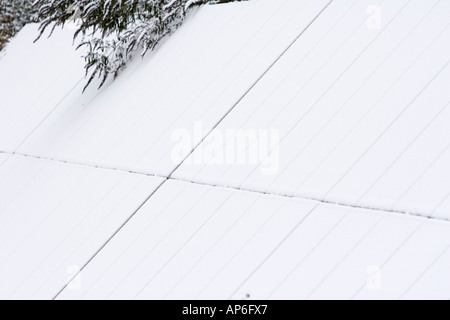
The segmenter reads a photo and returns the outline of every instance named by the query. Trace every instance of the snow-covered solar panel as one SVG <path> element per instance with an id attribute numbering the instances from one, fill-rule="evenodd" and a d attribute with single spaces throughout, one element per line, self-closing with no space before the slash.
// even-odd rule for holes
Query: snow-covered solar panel
<path id="1" fill-rule="evenodd" d="M 0 167 L 4 161 L 5 162 L 10 155 L 8 154 L 0 153 Z"/>
<path id="2" fill-rule="evenodd" d="M 448 165 L 450 158 L 450 92 L 447 87 L 450 82 L 449 50 L 450 46 L 450 2 L 435 0 L 363 1 L 335 0 L 294 45 L 238 105 L 217 128 L 218 133 L 233 128 L 249 130 L 279 131 L 279 143 L 254 164 L 240 165 L 209 162 L 196 164 L 185 163 L 175 172 L 174 177 L 186 180 L 216 185 L 229 185 L 241 188 L 368 207 L 450 219 L 450 171 Z M 372 27 L 366 11 L 376 4 L 375 10 L 379 10 L 380 28 Z M 261 174 L 268 161 L 274 161 L 278 169 L 270 174 Z M 200 157 L 209 141 L 205 141 L 194 153 L 193 158 Z M 226 152 L 224 142 L 218 152 Z"/>
<path id="3" fill-rule="evenodd" d="M 437 282 L 429 282 L 429 291 L 417 292 L 414 287 L 432 266 L 441 270 L 440 277 L 450 277 L 450 269 L 444 270 L 440 264 L 448 264 L 447 260 L 438 258 L 450 246 L 450 226 L 446 223 L 367 210 L 330 205 L 312 201 L 259 194 L 217 187 L 200 186 L 178 181 L 167 181 L 109 244 L 82 272 L 83 285 L 77 290 L 65 289 L 59 299 L 197 299 L 336 298 L 399 298 L 406 293 L 425 298 L 437 291 L 441 295 L 450 295 L 450 287 L 443 287 Z M 372 288 L 371 277 L 378 277 L 378 271 L 381 281 L 374 279 Z"/>
<path id="4" fill-rule="evenodd" d="M 162 181 L 161 179 L 140 175 L 77 166 L 24 157 L 15 155 L 8 159 L 0 168 L 0 299 L 52 299 L 58 292 L 107 241 L 152 193 Z"/>
<path id="5" fill-rule="evenodd" d="M 442 277 L 439 275 L 445 274 L 450 268 L 450 250 L 447 250 L 439 256 L 437 262 L 429 266 L 425 273 L 415 282 L 413 287 L 404 294 L 404 299 L 420 299 L 422 292 L 428 292 L 430 299 L 449 300 L 450 298 L 449 294 L 444 289 L 450 287 L 450 277 Z M 438 290 L 433 289 L 438 287 Z"/>
<path id="6" fill-rule="evenodd" d="M 72 38 L 69 34 L 74 31 L 56 32 L 50 41 L 44 38 L 33 45 L 33 41 L 38 37 L 37 25 L 28 25 L 9 43 L 5 51 L 0 58 L 0 151 L 15 151 L 35 129 L 61 101 L 80 82 L 84 75 L 83 69 L 84 63 L 80 53 L 75 51 L 72 45 Z"/>
<path id="7" fill-rule="evenodd" d="M 11 41 L 0 61 L 0 299 L 24 298 L 93 299 L 135 298 L 140 299 L 301 299 L 332 298 L 347 299 L 450 298 L 450 279 L 450 157 L 450 65 L 450 1 L 443 0 L 252 0 L 245 2 L 202 6 L 192 13 L 182 27 L 142 60 L 137 57 L 114 82 L 109 82 L 98 92 L 94 85 L 81 95 L 84 84 L 82 52 L 71 47 L 73 27 L 57 30 L 50 39 L 31 44 L 37 34 L 37 25 L 29 25 Z M 229 140 L 245 138 L 254 143 L 241 149 L 228 149 Z M 176 138 L 188 138 L 190 144 L 174 157 L 181 142 Z M 195 148 L 191 158 L 184 158 Z"/>
<path id="8" fill-rule="evenodd" d="M 196 120 L 203 122 L 205 133 L 219 121 L 319 13 L 330 0 L 258 0 L 224 5 L 212 5 L 203 7 L 189 18 L 180 29 L 153 53 L 142 61 L 138 58 L 114 83 L 98 93 L 92 89 L 87 95 L 81 96 L 82 83 L 60 103 L 60 107 L 19 150 L 24 153 L 74 161 L 81 161 L 111 167 L 168 176 L 180 162 L 172 158 L 172 150 L 175 144 L 172 139 L 174 131 L 180 129 L 191 130 Z M 193 139 L 200 143 L 203 134 Z"/>

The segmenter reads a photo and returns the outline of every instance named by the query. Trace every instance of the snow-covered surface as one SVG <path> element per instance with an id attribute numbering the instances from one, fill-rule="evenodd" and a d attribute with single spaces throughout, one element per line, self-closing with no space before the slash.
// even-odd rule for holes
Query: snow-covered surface
<path id="1" fill-rule="evenodd" d="M 179 298 L 183 299 L 304 298 L 450 298 L 450 190 L 450 109 L 449 26 L 450 2 L 442 0 L 381 1 L 357 0 L 254 0 L 223 5 L 205 6 L 195 11 L 178 31 L 143 60 L 136 59 L 119 78 L 99 91 L 91 88 L 82 96 L 83 61 L 71 46 L 73 29 L 57 30 L 52 38 L 31 44 L 37 33 L 37 25 L 28 26 L 8 45 L 5 57 L 0 60 L 0 298 Z M 174 131 L 193 132 L 200 121 L 204 133 L 195 136 L 194 147 L 216 126 L 219 132 L 229 129 L 272 129 L 280 132 L 279 170 L 271 175 L 261 175 L 261 165 L 191 164 L 171 159 Z M 368 25 L 368 14 L 379 13 L 381 30 Z M 203 152 L 206 140 L 192 154 Z"/>
<path id="2" fill-rule="evenodd" d="M 450 265 L 448 259 L 433 260 L 450 247 L 450 225 L 405 216 L 401 217 L 365 210 L 322 204 L 318 202 L 270 196 L 207 186 L 197 186 L 184 182 L 168 181 L 134 218 L 88 266 L 83 273 L 83 290 L 64 290 L 61 299 L 96 299 L 100 298 L 119 299 L 182 299 L 188 297 L 203 299 L 243 299 L 247 297 L 258 299 L 337 298 L 399 298 L 407 293 L 412 297 L 429 296 L 450 297 L 450 289 L 425 272 L 428 266 L 443 270 Z M 369 290 L 366 284 L 372 266 L 382 268 L 383 290 Z M 425 292 L 408 290 L 416 281 L 426 277 L 432 277 Z"/>
<path id="3" fill-rule="evenodd" d="M 208 6 L 194 13 L 181 29 L 158 49 L 156 53 L 130 65 L 117 81 L 99 94 L 93 91 L 84 96 L 80 95 L 83 83 L 61 102 L 60 107 L 19 150 L 25 153 L 54 158 L 85 162 L 105 166 L 168 176 L 179 164 L 172 161 L 171 152 L 174 144 L 172 137 L 173 131 L 180 128 L 192 130 L 194 121 L 202 121 L 206 130 L 214 126 L 218 121 L 263 73 L 317 14 L 324 6 L 327 1 L 297 0 L 257 0 L 248 2 L 240 2 L 225 6 Z"/>
<path id="4" fill-rule="evenodd" d="M 355 205 L 450 218 L 450 172 L 448 165 L 450 158 L 450 91 L 448 87 L 450 80 L 449 53 L 450 47 L 450 1 L 398 0 L 381 5 L 382 30 L 372 30 L 367 27 L 365 15 L 361 14 L 373 1 L 335 1 L 275 66 L 220 125 L 218 130 L 229 128 L 264 128 L 280 130 L 279 171 L 274 175 L 262 175 L 259 165 L 238 166 L 230 165 L 184 165 L 173 175 L 178 178 L 211 184 L 226 185 L 265 192 L 298 196 Z"/>
<path id="5" fill-rule="evenodd" d="M 0 165 L 11 155 L 5 154 L 4 154 L 0 153 Z"/>
<path id="6" fill-rule="evenodd" d="M 72 39 L 68 32 L 56 32 L 51 40 L 42 40 L 33 44 L 38 34 L 36 25 L 28 25 L 9 43 L 0 64 L 0 151 L 15 151 L 44 119 L 49 115 L 74 88 L 84 76 L 83 68 L 84 62 L 79 52 L 75 52 L 72 46 Z"/>
<path id="7" fill-rule="evenodd" d="M 155 189 L 163 181 L 157 178 L 105 170 L 101 170 L 24 157 L 15 155 L 8 159 L 0 168 L 0 297 L 6 299 L 52 299 L 64 285 L 101 247 Z"/>

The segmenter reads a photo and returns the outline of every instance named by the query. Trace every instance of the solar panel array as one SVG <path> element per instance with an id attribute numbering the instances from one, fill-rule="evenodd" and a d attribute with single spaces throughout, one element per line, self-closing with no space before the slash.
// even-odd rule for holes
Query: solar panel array
<path id="1" fill-rule="evenodd" d="M 38 26 L 28 25 L 9 45 L 0 65 L 0 298 L 53 299 L 302 299 L 331 298 L 347 299 L 450 298 L 450 207 L 449 133 L 450 73 L 448 52 L 450 2 L 442 0 L 363 1 L 359 0 L 254 0 L 223 5 L 204 6 L 190 15 L 184 26 L 145 59 L 135 59 L 118 79 L 98 92 L 94 87 L 81 94 L 84 83 L 82 53 L 73 51 L 70 27 L 56 32 L 54 37 L 32 45 Z M 226 163 L 205 157 L 205 151 L 215 142 L 215 156 L 229 152 L 229 130 L 251 133 L 246 137 L 260 142 L 275 132 L 272 140 L 255 161 Z M 177 131 L 188 135 L 191 143 L 174 158 Z M 234 155 L 241 159 L 247 157 L 251 144 Z M 268 165 L 274 172 L 263 174 Z M 369 24 L 375 16 L 380 24 Z"/>

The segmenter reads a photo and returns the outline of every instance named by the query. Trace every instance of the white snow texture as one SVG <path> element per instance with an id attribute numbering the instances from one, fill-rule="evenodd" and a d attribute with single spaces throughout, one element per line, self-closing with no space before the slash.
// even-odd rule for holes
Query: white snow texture
<path id="1" fill-rule="evenodd" d="M 27 25 L 10 43 L 0 63 L 0 299 L 410 299 L 450 299 L 450 285 L 450 79 L 450 1 L 440 0 L 252 0 L 245 2 L 204 6 L 193 11 L 181 28 L 144 59 L 135 59 L 118 78 L 97 92 L 95 84 L 82 94 L 85 83 L 82 54 L 72 48 L 72 28 L 58 29 L 52 37 L 33 44 L 38 25 Z M 277 131 L 279 139 L 255 162 L 243 164 L 187 161 L 188 157 L 201 159 L 212 135 L 229 129 Z M 200 122 L 204 131 L 193 138 L 192 148 L 181 153 L 180 161 L 173 161 L 174 131 L 194 132 Z M 260 171 L 275 152 L 278 160 L 276 171 L 268 175 Z M 218 152 L 226 152 L 227 137 L 217 145 Z"/>

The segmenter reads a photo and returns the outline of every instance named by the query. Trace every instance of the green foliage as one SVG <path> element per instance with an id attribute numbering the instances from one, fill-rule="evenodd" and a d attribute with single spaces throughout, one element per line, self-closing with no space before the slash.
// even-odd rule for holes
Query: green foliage
<path id="1" fill-rule="evenodd" d="M 34 0 L 0 0 L 0 51 L 5 47 L 8 40 L 14 36 L 24 25 L 28 23 L 37 21 L 37 8 L 33 4 Z"/>
<path id="2" fill-rule="evenodd" d="M 88 79 L 85 90 L 96 77 L 100 78 L 100 88 L 110 76 L 115 78 L 131 59 L 133 54 L 139 48 L 143 57 L 149 50 L 153 50 L 162 38 L 176 30 L 182 23 L 187 13 L 192 7 L 207 3 L 222 3 L 227 2 L 231 0 L 37 0 L 37 4 L 40 4 L 39 17 L 41 21 L 39 39 L 47 29 L 51 28 L 50 35 L 56 27 L 62 26 L 71 21 L 75 21 L 79 24 L 74 36 L 74 42 L 78 37 L 82 38 L 77 48 L 84 47 L 88 49 L 85 58 L 85 68 Z"/>

